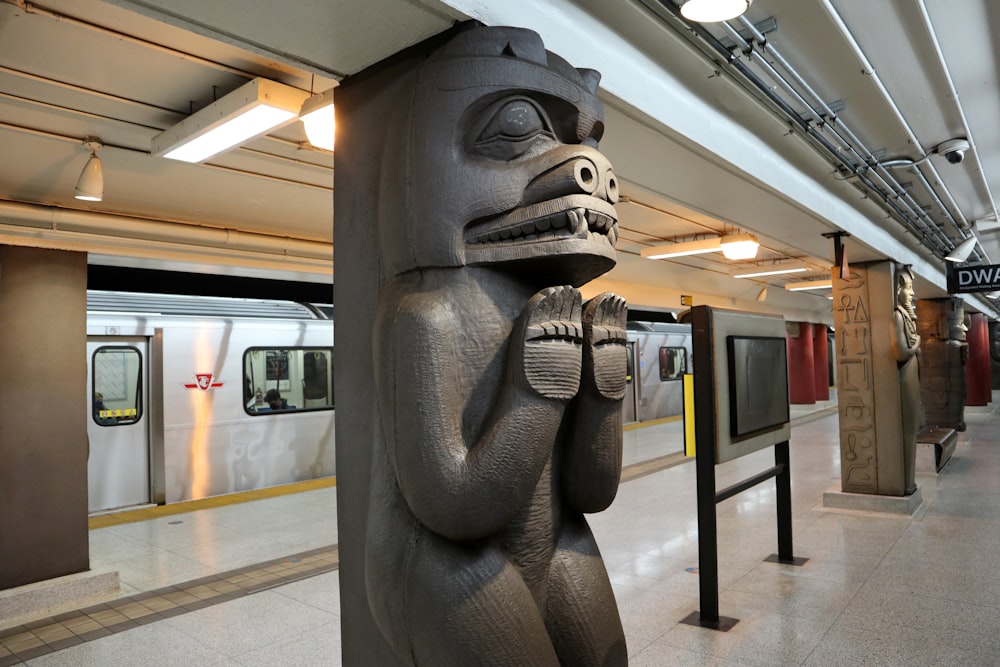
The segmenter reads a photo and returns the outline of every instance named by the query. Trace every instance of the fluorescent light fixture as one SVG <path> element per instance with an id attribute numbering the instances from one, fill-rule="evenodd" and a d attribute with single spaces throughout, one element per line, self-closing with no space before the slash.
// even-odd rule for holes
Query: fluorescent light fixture
<path id="1" fill-rule="evenodd" d="M 965 262 L 973 250 L 977 242 L 977 238 L 974 234 L 963 241 L 949 254 L 944 258 L 948 261 L 958 263 Z"/>
<path id="2" fill-rule="evenodd" d="M 1000 291 L 991 291 L 986 293 L 986 297 L 987 297 L 991 299 L 996 299 L 1000 298 Z"/>
<path id="3" fill-rule="evenodd" d="M 155 156 L 197 163 L 263 134 L 296 118 L 308 93 L 299 89 L 262 78 L 256 78 L 200 110 L 173 127 L 152 138 L 151 153 Z"/>
<path id="4" fill-rule="evenodd" d="M 75 191 L 75 199 L 87 201 L 102 201 L 103 197 L 104 181 L 102 163 L 96 152 L 104 146 L 97 137 L 85 137 L 83 144 L 91 154 L 80 175 Z"/>
<path id="5" fill-rule="evenodd" d="M 641 249 L 640 253 L 641 257 L 652 259 L 661 259 L 717 252 L 721 250 L 721 237 L 713 237 L 706 239 L 680 243 L 672 243 L 653 246 Z"/>
<path id="6" fill-rule="evenodd" d="M 753 270 L 749 272 L 742 272 L 731 275 L 734 278 L 750 278 L 804 272 L 809 270 L 804 266 L 794 266 L 782 267 L 778 265 L 774 265 L 770 267 L 760 267 L 760 270 Z"/>
<path id="7" fill-rule="evenodd" d="M 720 237 L 713 237 L 687 242 L 661 244 L 641 249 L 640 256 L 649 259 L 663 259 L 722 251 L 728 259 L 752 259 L 756 254 L 759 244 L 755 236 L 748 234 L 733 234 Z"/>
<path id="8" fill-rule="evenodd" d="M 333 98 L 333 88 L 322 93 L 308 98 L 302 105 L 299 115 L 304 127 L 309 143 L 315 147 L 331 151 L 334 151 L 335 120 Z"/>
<path id="9" fill-rule="evenodd" d="M 759 247 L 759 243 L 757 238 L 751 234 L 736 234 L 723 237 L 720 242 L 723 255 L 728 259 L 733 260 L 741 260 L 750 259 L 755 258 Z"/>
<path id="10" fill-rule="evenodd" d="M 725 21 L 738 17 L 747 11 L 753 0 L 689 0 L 681 6 L 681 14 L 688 20 L 703 23 Z"/>
<path id="11" fill-rule="evenodd" d="M 785 285 L 785 289 L 789 291 L 800 291 L 818 289 L 827 289 L 832 288 L 832 279 L 820 279 L 789 283 Z"/>

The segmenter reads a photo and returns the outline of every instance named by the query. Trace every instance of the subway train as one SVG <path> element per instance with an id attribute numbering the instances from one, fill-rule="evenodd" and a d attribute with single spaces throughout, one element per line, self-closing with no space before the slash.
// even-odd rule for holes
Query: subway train
<path id="1" fill-rule="evenodd" d="M 279 301 L 93 291 L 88 291 L 87 324 L 89 460 L 88 464 L 89 512 L 97 513 L 150 504 L 172 503 L 335 475 L 335 465 L 332 307 Z M 630 322 L 628 334 L 628 392 L 623 410 L 623 422 L 634 425 L 682 415 L 681 375 L 691 370 L 690 325 Z"/>
<path id="2" fill-rule="evenodd" d="M 650 423 L 669 418 L 680 417 L 683 413 L 683 375 L 692 373 L 691 325 L 685 324 L 629 321 L 626 335 L 628 359 L 627 374 L 627 391 L 623 407 L 623 421 L 626 425 Z"/>
<path id="3" fill-rule="evenodd" d="M 89 512 L 95 513 L 127 507 L 177 502 L 334 475 L 333 309 L 289 302 L 88 291 L 87 324 L 89 461 L 88 466 Z"/>

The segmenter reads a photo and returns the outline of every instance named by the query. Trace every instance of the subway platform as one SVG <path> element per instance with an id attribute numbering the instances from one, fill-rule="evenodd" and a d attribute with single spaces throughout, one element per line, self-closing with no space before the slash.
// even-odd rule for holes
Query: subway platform
<path id="1" fill-rule="evenodd" d="M 994 665 L 1000 660 L 1000 423 L 986 408 L 970 409 L 953 458 L 941 473 L 918 473 L 924 504 L 911 516 L 825 509 L 822 494 L 839 484 L 836 406 L 835 401 L 792 409 L 791 461 L 795 555 L 810 559 L 801 567 L 764 562 L 777 548 L 774 483 L 768 481 L 718 505 L 720 614 L 740 621 L 726 633 L 679 623 L 699 606 L 695 466 L 677 453 L 683 447 L 680 421 L 626 431 L 624 480 L 612 508 L 590 518 L 615 588 L 633 667 L 772 665 Z M 221 498 L 202 508 L 167 506 L 159 516 L 144 510 L 94 518 L 91 533 L 92 568 L 119 570 L 122 586 L 120 599 L 15 627 L 0 628 L 0 665 L 63 666 L 201 665 L 210 666 L 341 665 L 337 562 L 336 489 L 328 482 L 317 482 L 294 494 L 275 489 L 243 503 Z M 718 488 L 747 478 L 773 464 L 769 449 L 717 467 Z"/>

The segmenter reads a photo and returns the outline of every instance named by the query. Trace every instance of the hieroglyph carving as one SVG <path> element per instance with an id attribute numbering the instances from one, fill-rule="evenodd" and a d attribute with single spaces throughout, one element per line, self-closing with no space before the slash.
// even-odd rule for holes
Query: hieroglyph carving
<path id="1" fill-rule="evenodd" d="M 837 346 L 838 372 L 838 395 L 840 404 L 842 483 L 843 491 L 862 493 L 876 493 L 878 486 L 877 473 L 877 454 L 875 444 L 875 390 L 872 374 L 871 341 L 872 331 L 867 284 L 867 269 L 863 267 L 852 267 L 850 280 L 838 280 L 834 312 Z"/>
<path id="2" fill-rule="evenodd" d="M 400 96 L 388 133 L 378 198 L 381 287 L 374 333 L 376 384 L 384 447 L 375 452 L 366 555 L 367 594 L 376 623 L 401 660 L 414 665 L 626 665 L 625 637 L 605 567 L 583 513 L 605 510 L 615 496 L 620 475 L 626 364 L 624 300 L 608 292 L 583 303 L 577 287 L 611 269 L 615 262 L 617 181 L 608 160 L 596 149 L 603 132 L 603 108 L 596 96 L 599 74 L 576 69 L 545 49 L 538 35 L 524 29 L 473 27 L 459 33 L 416 68 Z"/>

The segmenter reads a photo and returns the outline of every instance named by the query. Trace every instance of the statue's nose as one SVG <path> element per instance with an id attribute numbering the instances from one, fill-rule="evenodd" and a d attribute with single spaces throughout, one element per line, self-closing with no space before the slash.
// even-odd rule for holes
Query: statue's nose
<path id="1" fill-rule="evenodd" d="M 619 198 L 618 182 L 610 163 L 603 155 L 597 153 L 583 157 L 575 157 L 547 171 L 531 182 L 525 192 L 525 204 L 534 203 L 562 196 L 574 194 L 587 194 L 607 200 L 610 204 L 615 204 Z"/>

